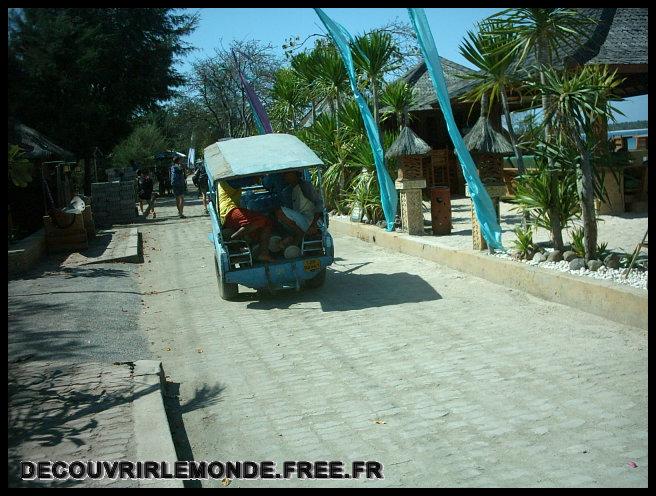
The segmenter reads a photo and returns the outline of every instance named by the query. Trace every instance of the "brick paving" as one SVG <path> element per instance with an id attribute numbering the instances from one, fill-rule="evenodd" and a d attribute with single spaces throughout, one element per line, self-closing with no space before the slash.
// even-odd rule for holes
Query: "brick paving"
<path id="1" fill-rule="evenodd" d="M 140 321 L 150 337 L 152 355 L 162 360 L 168 375 L 180 386 L 180 409 L 190 449 L 195 460 L 345 460 L 376 460 L 384 464 L 385 480 L 234 480 L 232 486 L 312 487 L 325 485 L 358 486 L 647 487 L 648 477 L 647 366 L 648 350 L 647 333 L 557 304 L 553 304 L 423 260 L 395 253 L 341 235 L 335 238 L 336 261 L 322 289 L 262 298 L 244 287 L 237 302 L 220 301 L 214 276 L 212 246 L 207 240 L 209 221 L 196 200 L 185 208 L 188 219 L 176 219 L 173 206 L 161 205 L 157 214 L 167 222 L 143 226 L 145 262 L 140 273 L 141 292 L 150 291 Z M 202 485 L 220 487 L 216 480 Z"/>
<path id="2" fill-rule="evenodd" d="M 139 487 L 139 480 L 88 479 L 84 480 L 48 481 L 44 480 L 24 481 L 19 480 L 20 461 L 39 461 L 136 460 L 134 424 L 131 411 L 135 393 L 130 366 L 95 363 L 74 364 L 48 361 L 33 361 L 20 363 L 10 363 L 8 383 L 9 397 L 9 428 L 8 473 L 10 487 L 70 487 L 74 486 L 95 487 Z M 137 389 L 136 396 L 144 393 Z"/>

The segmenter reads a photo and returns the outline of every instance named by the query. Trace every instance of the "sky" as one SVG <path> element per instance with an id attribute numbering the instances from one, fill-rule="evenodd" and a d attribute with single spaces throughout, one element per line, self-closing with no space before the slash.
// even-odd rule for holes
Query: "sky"
<path id="1" fill-rule="evenodd" d="M 231 41 L 255 39 L 273 45 L 275 51 L 282 57 L 283 53 L 282 46 L 288 38 L 298 36 L 302 40 L 314 33 L 325 33 L 325 29 L 312 8 L 209 8 L 205 9 L 186 9 L 192 12 L 197 12 L 200 18 L 197 30 L 185 39 L 197 49 L 180 62 L 180 70 L 186 73 L 190 71 L 193 61 L 213 55 L 214 49 L 222 45 L 227 48 Z M 426 14 L 440 55 L 467 67 L 473 68 L 460 54 L 458 48 L 468 30 L 473 30 L 477 22 L 504 8 L 426 8 Z M 409 21 L 406 8 L 325 8 L 324 10 L 331 18 L 340 23 L 354 36 L 383 25 L 394 20 Z M 647 120 L 647 95 L 628 99 L 615 105 L 626 115 L 617 117 L 619 122 L 638 120 Z"/>

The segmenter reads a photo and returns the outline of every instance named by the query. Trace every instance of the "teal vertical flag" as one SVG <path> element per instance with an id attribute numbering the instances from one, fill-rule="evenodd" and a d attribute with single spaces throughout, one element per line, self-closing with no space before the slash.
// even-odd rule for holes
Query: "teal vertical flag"
<path id="1" fill-rule="evenodd" d="M 501 240 L 501 229 L 497 220 L 496 212 L 493 203 L 479 177 L 476 167 L 457 127 L 452 111 L 439 55 L 423 9 L 419 8 L 408 8 L 409 14 L 418 39 L 419 45 L 436 92 L 440 107 L 444 116 L 449 134 L 453 143 L 467 183 L 474 208 L 484 237 L 488 245 L 494 249 L 504 250 Z"/>
<path id="2" fill-rule="evenodd" d="M 380 138 L 379 131 L 366 101 L 358 89 L 355 70 L 349 43 L 352 39 L 347 30 L 329 17 L 319 8 L 314 9 L 325 26 L 336 45 L 340 53 L 347 71 L 353 93 L 360 110 L 373 154 L 381 197 L 381 202 L 387 225 L 386 231 L 393 231 L 398 204 L 397 193 L 393 182 L 386 168 L 383 149 Z"/>

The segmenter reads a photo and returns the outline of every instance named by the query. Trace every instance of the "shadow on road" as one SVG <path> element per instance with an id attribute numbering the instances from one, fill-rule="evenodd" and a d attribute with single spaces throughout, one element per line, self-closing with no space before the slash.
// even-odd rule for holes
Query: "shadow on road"
<path id="1" fill-rule="evenodd" d="M 182 415 L 198 409 L 214 405 L 221 400 L 220 395 L 226 387 L 219 384 L 212 386 L 205 385 L 200 389 L 196 390 L 192 399 L 182 405 L 179 403 L 179 396 L 180 384 L 167 381 L 164 393 L 164 402 L 170 428 L 178 460 L 181 461 L 194 461 L 193 451 L 188 438 Z M 201 481 L 196 480 L 183 480 L 185 488 L 190 487 L 198 488 L 202 487 Z"/>
<path id="2" fill-rule="evenodd" d="M 30 486 L 34 487 L 36 481 L 22 481 L 20 477 L 21 445 L 28 443 L 46 447 L 53 447 L 67 441 L 79 447 L 85 445 L 84 437 L 88 438 L 90 432 L 98 427 L 98 421 L 94 418 L 97 414 L 122 404 L 132 403 L 138 398 L 157 390 L 159 386 L 155 385 L 133 392 L 130 385 L 117 391 L 107 393 L 105 389 L 93 393 L 66 388 L 69 372 L 64 368 L 52 367 L 37 375 L 24 376 L 20 365 L 9 368 L 8 394 L 9 404 L 8 453 L 8 478 L 10 487 Z M 48 481 L 47 487 L 79 485 L 79 481 Z"/>
<path id="3" fill-rule="evenodd" d="M 324 287 L 313 290 L 305 289 L 298 292 L 292 289 L 279 291 L 269 295 L 262 293 L 246 293 L 240 301 L 255 300 L 248 304 L 247 308 L 257 310 L 286 309 L 300 302 L 320 302 L 322 312 L 341 312 L 408 303 L 415 303 L 439 300 L 442 296 L 420 276 L 407 273 L 381 274 L 360 274 L 352 272 L 370 262 L 365 262 L 347 270 L 340 271 L 329 268 Z"/>

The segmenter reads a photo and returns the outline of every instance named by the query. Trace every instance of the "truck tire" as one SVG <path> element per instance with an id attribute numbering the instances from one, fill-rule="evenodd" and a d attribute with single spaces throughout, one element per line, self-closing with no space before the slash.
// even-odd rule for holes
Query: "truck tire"
<path id="1" fill-rule="evenodd" d="M 218 268 L 218 264 L 215 257 L 215 269 L 219 292 L 220 297 L 224 300 L 229 301 L 235 298 L 238 294 L 238 285 L 235 283 L 225 283 L 222 278 L 220 272 Z"/>
<path id="2" fill-rule="evenodd" d="M 313 279 L 304 280 L 303 287 L 309 289 L 315 289 L 320 288 L 324 284 L 326 277 L 326 270 L 324 267 Z"/>

